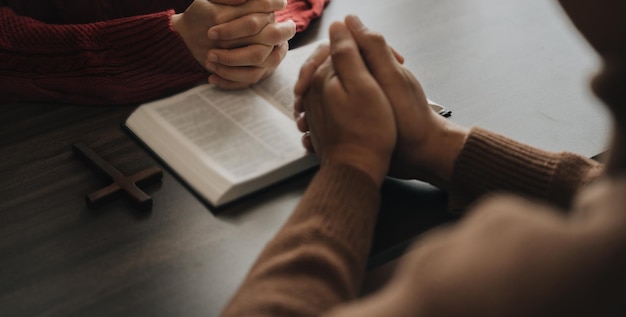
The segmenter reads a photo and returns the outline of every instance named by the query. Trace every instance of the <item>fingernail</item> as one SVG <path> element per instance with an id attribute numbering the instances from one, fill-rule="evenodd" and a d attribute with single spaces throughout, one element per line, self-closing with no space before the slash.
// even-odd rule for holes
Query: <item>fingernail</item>
<path id="1" fill-rule="evenodd" d="M 214 72 L 216 68 L 216 64 L 209 62 L 207 64 L 206 62 L 206 67 L 209 71 Z"/>
<path id="2" fill-rule="evenodd" d="M 339 40 L 347 37 L 351 35 L 350 34 L 343 23 L 336 22 L 331 25 L 330 32 L 330 36 L 332 40 Z"/>
<path id="3" fill-rule="evenodd" d="M 218 62 L 218 56 L 214 53 L 209 53 L 207 57 L 208 62 Z"/>
<path id="4" fill-rule="evenodd" d="M 208 83 L 212 85 L 216 85 L 218 81 L 215 75 L 210 75 L 208 78 Z"/>
<path id="5" fill-rule="evenodd" d="M 345 20 L 346 23 L 349 29 L 354 32 L 354 31 L 361 32 L 365 30 L 366 30 L 366 28 L 360 19 L 355 15 L 348 15 Z"/>
<path id="6" fill-rule="evenodd" d="M 354 25 L 358 27 L 362 27 L 364 26 L 362 22 L 358 16 L 354 15 L 349 15 L 353 20 L 354 21 Z"/>
<path id="7" fill-rule="evenodd" d="M 208 33 L 208 38 L 211 40 L 218 40 L 219 38 L 219 33 L 217 31 L 213 30 L 209 30 Z"/>
<path id="8" fill-rule="evenodd" d="M 295 21 L 290 19 L 291 20 L 286 21 L 286 22 L 291 24 L 292 30 L 294 32 L 294 36 L 297 31 L 297 25 Z"/>

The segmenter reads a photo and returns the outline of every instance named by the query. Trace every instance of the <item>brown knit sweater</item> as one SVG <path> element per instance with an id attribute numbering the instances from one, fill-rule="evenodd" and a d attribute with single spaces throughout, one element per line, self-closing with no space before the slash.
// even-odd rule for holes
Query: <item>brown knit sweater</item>
<path id="1" fill-rule="evenodd" d="M 392 280 L 380 291 L 362 299 L 357 299 L 380 199 L 379 190 L 365 174 L 349 166 L 323 164 L 293 215 L 264 250 L 233 299 L 223 312 L 223 316 L 517 316 L 624 315 L 625 274 L 622 269 L 626 261 L 626 196 L 626 178 L 599 177 L 602 167 L 594 161 L 569 153 L 550 153 L 533 148 L 481 129 L 474 128 L 457 160 L 451 185 L 469 199 L 480 198 L 459 224 L 433 230 L 420 238 L 412 250 L 403 256 Z M 505 190 L 509 194 L 483 195 Z"/>

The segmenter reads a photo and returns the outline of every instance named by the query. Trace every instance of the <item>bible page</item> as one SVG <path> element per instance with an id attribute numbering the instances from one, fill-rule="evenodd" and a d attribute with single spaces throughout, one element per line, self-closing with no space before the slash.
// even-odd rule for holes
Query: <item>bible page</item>
<path id="1" fill-rule="evenodd" d="M 264 174 L 285 164 L 307 154 L 300 142 L 301 133 L 297 129 L 295 123 L 251 90 L 224 91 L 209 85 L 201 85 L 165 103 L 160 103 L 152 109 L 158 116 L 154 119 L 161 120 L 163 125 L 170 126 L 170 133 L 180 134 L 181 142 L 188 143 L 186 147 L 193 149 L 193 156 L 200 156 L 234 184 Z"/>
<path id="2" fill-rule="evenodd" d="M 268 100 L 279 110 L 289 118 L 293 118 L 293 106 L 295 98 L 293 90 L 298 77 L 301 66 L 321 43 L 328 42 L 325 40 L 320 40 L 292 50 L 288 51 L 287 55 L 273 74 L 252 88 L 254 90 Z"/>

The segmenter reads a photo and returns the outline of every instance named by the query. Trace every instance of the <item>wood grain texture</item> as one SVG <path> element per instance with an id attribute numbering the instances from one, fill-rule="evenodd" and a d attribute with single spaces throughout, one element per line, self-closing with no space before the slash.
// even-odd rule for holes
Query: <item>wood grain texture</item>
<path id="1" fill-rule="evenodd" d="M 73 143 L 82 142 L 90 146 L 123 172 L 129 174 L 158 163 L 121 129 L 121 125 L 133 108 L 94 108 L 53 105 L 12 104 L 2 106 L 0 148 L 4 153 L 0 168 L 0 308 L 1 316 L 144 315 L 162 316 L 181 315 L 215 315 L 229 297 L 262 247 L 289 215 L 311 177 L 311 173 L 302 175 L 215 213 L 201 203 L 169 173 L 165 173 L 162 185 L 145 188 L 155 199 L 153 211 L 148 213 L 137 211 L 131 202 L 120 199 L 93 210 L 86 206 L 83 196 L 107 184 L 71 152 Z M 390 183 L 385 187 L 396 210 L 382 217 L 381 226 L 389 228 L 376 243 L 377 253 L 391 252 L 387 257 L 395 256 L 405 241 L 413 237 L 416 227 L 392 228 L 395 215 L 405 217 L 415 204 L 391 198 L 408 189 L 401 183 Z M 434 204 L 442 202 L 441 192 L 434 195 L 425 194 Z M 430 214 L 425 218 L 433 218 L 432 224 L 440 222 L 442 217 Z"/>
<path id="2" fill-rule="evenodd" d="M 0 316 L 216 316 L 239 284 L 261 249 L 291 213 L 312 176 L 311 172 L 295 177 L 217 212 L 208 209 L 166 169 L 160 185 L 144 188 L 155 199 L 152 213 L 136 212 L 130 202 L 122 199 L 111 202 L 96 210 L 87 209 L 84 195 L 107 185 L 72 154 L 71 144 L 82 141 L 127 176 L 159 163 L 120 128 L 134 107 L 86 107 L 46 104 L 0 104 Z M 548 149 L 565 149 L 588 155 L 598 154 L 602 148 L 608 129 L 602 110 L 586 89 L 586 77 L 594 68 L 594 57 L 554 4 L 544 0 L 477 0 L 473 1 L 431 0 L 414 1 L 333 0 L 320 20 L 292 43 L 294 47 L 326 36 L 328 25 L 349 13 L 358 14 L 368 26 L 384 34 L 407 60 L 406 64 L 422 82 L 430 98 L 454 110 L 452 119 L 465 125 L 479 125 Z M 384 184 L 382 210 L 373 247 L 371 267 L 375 267 L 398 255 L 417 234 L 452 218 L 444 212 L 445 194 L 421 183 L 390 181 Z"/>

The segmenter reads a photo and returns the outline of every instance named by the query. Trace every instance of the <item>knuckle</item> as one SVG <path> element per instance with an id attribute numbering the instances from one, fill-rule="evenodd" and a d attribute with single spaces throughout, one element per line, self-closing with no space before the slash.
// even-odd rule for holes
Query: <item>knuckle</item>
<path id="1" fill-rule="evenodd" d="M 283 48 L 281 47 L 276 47 L 267 57 L 262 65 L 268 68 L 273 69 L 277 67 L 281 62 L 286 54 L 283 52 Z"/>
<path id="2" fill-rule="evenodd" d="M 270 5 L 269 11 L 277 11 L 285 8 L 287 3 L 287 1 L 279 0 L 270 0 L 269 3 L 269 7 Z"/>
<path id="3" fill-rule="evenodd" d="M 280 45 L 279 45 L 278 49 L 281 62 L 282 61 L 288 52 L 289 48 L 289 43 L 287 42 L 285 42 Z"/>
<path id="4" fill-rule="evenodd" d="M 277 8 L 276 3 L 276 1 L 272 0 L 263 0 L 259 1 L 259 7 L 262 12 L 269 12 L 274 10 Z"/>
<path id="5" fill-rule="evenodd" d="M 334 56 L 342 56 L 349 55 L 353 53 L 353 47 L 350 46 L 345 43 L 337 43 L 339 44 L 335 45 L 331 51 L 331 55 Z"/>
<path id="6" fill-rule="evenodd" d="M 228 21 L 230 17 L 230 14 L 225 10 L 219 10 L 219 11 L 214 13 L 214 19 L 216 23 L 217 24 L 221 24 Z"/>
<path id="7" fill-rule="evenodd" d="M 278 49 L 273 52 L 272 52 L 268 58 L 269 65 L 272 66 L 276 66 L 280 63 L 282 59 L 282 55 L 280 53 L 280 49 L 279 51 Z"/>
<path id="8" fill-rule="evenodd" d="M 212 72 L 214 74 L 218 74 L 219 76 L 222 71 L 223 69 L 223 67 L 222 67 L 218 64 L 214 64 Z"/>
<path id="9" fill-rule="evenodd" d="M 247 19 L 243 27 L 247 32 L 247 34 L 255 34 L 259 32 L 265 25 L 265 21 L 257 16 L 254 16 L 253 18 Z"/>
<path id="10" fill-rule="evenodd" d="M 295 28 L 291 27 L 291 25 L 281 24 L 277 24 L 273 23 L 266 26 L 263 33 L 262 37 L 264 42 L 268 45 L 279 45 L 293 37 L 295 34 Z"/>
<path id="11" fill-rule="evenodd" d="M 232 54 L 222 54 L 222 52 L 218 51 L 216 51 L 212 53 L 217 56 L 217 57 L 216 65 L 221 64 L 228 65 L 232 63 L 233 59 L 231 55 Z"/>
<path id="12" fill-rule="evenodd" d="M 324 82 L 326 77 L 322 72 L 318 71 L 316 71 L 313 75 L 312 77 L 311 84 L 314 87 L 320 87 L 322 86 Z"/>
<path id="13" fill-rule="evenodd" d="M 273 27 L 271 28 L 270 28 L 267 34 L 267 38 L 268 44 L 274 45 L 278 44 L 283 41 L 282 40 L 282 33 L 280 29 Z"/>
<path id="14" fill-rule="evenodd" d="M 376 44 L 383 45 L 383 44 L 386 45 L 386 40 L 384 36 L 381 33 L 369 31 L 366 34 L 366 35 L 369 40 L 370 41 Z"/>

